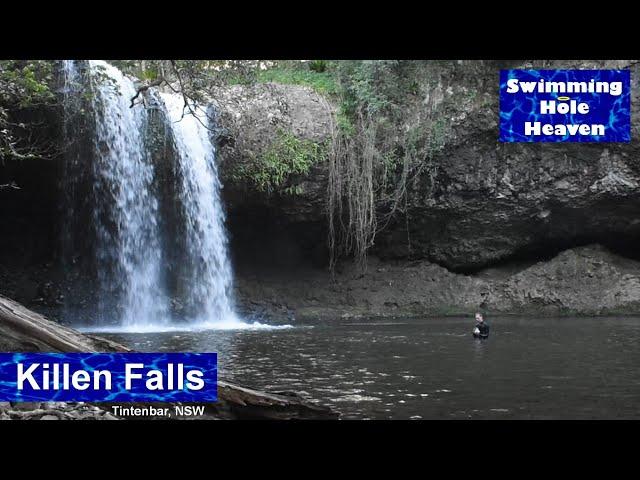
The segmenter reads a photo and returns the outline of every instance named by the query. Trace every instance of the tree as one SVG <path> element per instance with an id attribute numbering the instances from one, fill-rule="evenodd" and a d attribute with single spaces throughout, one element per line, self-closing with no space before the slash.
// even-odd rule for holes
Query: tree
<path id="1" fill-rule="evenodd" d="M 11 159 L 21 160 L 37 158 L 41 158 L 49 149 L 50 145 L 38 144 L 30 134 L 34 125 L 14 120 L 12 113 L 40 107 L 47 107 L 55 104 L 56 98 L 52 90 L 54 67 L 54 62 L 33 60 L 26 61 L 14 60 L 0 60 L 0 161 Z"/>

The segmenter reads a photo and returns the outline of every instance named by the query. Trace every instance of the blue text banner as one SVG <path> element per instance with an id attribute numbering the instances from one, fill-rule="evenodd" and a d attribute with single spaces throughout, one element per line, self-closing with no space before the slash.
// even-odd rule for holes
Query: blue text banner
<path id="1" fill-rule="evenodd" d="M 41 401 L 131 402 L 217 402 L 217 353 L 0 353 L 0 401 L 28 402 Z"/>

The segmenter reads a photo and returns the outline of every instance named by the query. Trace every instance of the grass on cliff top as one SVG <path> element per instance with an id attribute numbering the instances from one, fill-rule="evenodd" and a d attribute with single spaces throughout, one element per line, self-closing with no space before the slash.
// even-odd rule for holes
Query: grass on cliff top
<path id="1" fill-rule="evenodd" d="M 312 70 L 285 68 L 271 68 L 266 70 L 262 70 L 257 73 L 257 81 L 264 83 L 270 82 L 274 83 L 298 85 L 310 87 L 318 93 L 326 95 L 336 95 L 338 92 L 338 86 L 333 75 L 329 71 L 317 72 Z"/>
<path id="2" fill-rule="evenodd" d="M 279 84 L 292 85 L 299 85 L 309 87 L 319 94 L 336 98 L 340 97 L 340 87 L 337 81 L 336 72 L 328 69 L 321 71 L 316 71 L 305 67 L 301 68 L 300 67 L 294 68 L 293 67 L 277 67 L 259 71 L 256 78 L 258 82 L 266 83 L 270 82 Z M 348 114 L 343 101 L 336 115 L 337 124 L 341 131 L 345 132 L 349 136 L 353 135 L 354 129 L 353 123 Z"/>

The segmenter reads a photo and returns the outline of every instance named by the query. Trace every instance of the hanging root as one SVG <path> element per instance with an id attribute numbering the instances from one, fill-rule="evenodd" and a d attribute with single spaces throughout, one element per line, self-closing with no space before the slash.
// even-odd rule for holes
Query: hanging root
<path id="1" fill-rule="evenodd" d="M 376 147 L 376 124 L 372 121 L 366 120 L 359 123 L 360 127 L 354 137 L 348 137 L 341 133 L 334 133 L 333 145 L 329 160 L 328 204 L 329 232 L 330 269 L 333 274 L 338 257 L 342 255 L 353 255 L 362 272 L 366 270 L 367 251 L 373 244 L 377 227 L 375 184 L 374 172 L 379 153 Z"/>
<path id="2" fill-rule="evenodd" d="M 409 253 L 411 248 L 409 209 L 410 203 L 408 185 L 426 172 L 433 175 L 433 154 L 425 137 L 416 139 L 416 132 L 406 132 L 401 139 L 391 142 L 378 122 L 369 116 L 360 116 L 353 135 L 349 136 L 334 129 L 332 147 L 329 157 L 329 171 L 327 203 L 329 230 L 330 272 L 334 274 L 337 261 L 341 256 L 353 256 L 361 272 L 366 272 L 368 250 L 374 245 L 376 235 L 387 227 L 391 221 L 399 215 L 404 217 Z"/>

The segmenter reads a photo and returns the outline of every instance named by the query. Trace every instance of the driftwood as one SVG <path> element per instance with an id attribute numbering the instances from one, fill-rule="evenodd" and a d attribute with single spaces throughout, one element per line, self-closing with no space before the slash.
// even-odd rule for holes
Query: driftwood
<path id="1" fill-rule="evenodd" d="M 92 335 L 83 334 L 71 328 L 58 324 L 10 299 L 0 296 L 0 351 L 11 352 L 127 352 L 132 350 L 118 343 Z M 338 418 L 338 414 L 325 407 L 316 405 L 289 393 L 266 393 L 220 380 L 218 380 L 218 403 L 207 404 L 204 418 L 245 419 L 333 419 Z M 102 404 L 103 409 L 109 406 Z"/>

